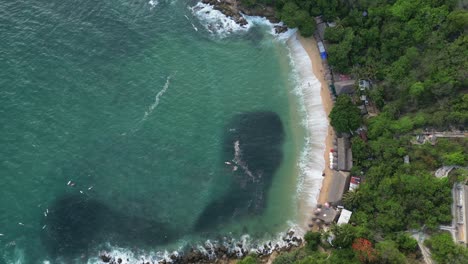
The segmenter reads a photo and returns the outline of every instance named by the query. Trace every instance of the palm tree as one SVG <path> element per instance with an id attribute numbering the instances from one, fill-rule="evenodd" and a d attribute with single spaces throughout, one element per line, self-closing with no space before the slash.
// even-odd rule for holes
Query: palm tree
<path id="1" fill-rule="evenodd" d="M 345 207 L 351 210 L 355 209 L 358 207 L 360 198 L 362 197 L 361 192 L 360 194 L 359 189 L 355 189 L 357 190 L 352 190 L 345 193 L 343 196 L 342 200 Z"/>
<path id="2" fill-rule="evenodd" d="M 345 225 L 334 225 L 331 227 L 331 231 L 335 236 L 334 240 L 333 241 L 333 245 L 339 248 L 346 248 L 350 247 L 356 237 L 355 231 L 353 226 L 348 224 L 343 224 Z"/>

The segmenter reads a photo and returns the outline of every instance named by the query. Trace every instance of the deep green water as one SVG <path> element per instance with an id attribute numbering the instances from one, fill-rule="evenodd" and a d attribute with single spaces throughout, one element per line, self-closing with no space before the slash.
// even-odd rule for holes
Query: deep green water
<path id="1" fill-rule="evenodd" d="M 288 220 L 295 221 L 296 165 L 302 143 L 291 139 L 300 130 L 295 99 L 291 92 L 293 85 L 286 46 L 269 34 L 267 26 L 255 26 L 247 32 L 234 33 L 224 38 L 208 32 L 187 6 L 194 6 L 197 2 L 162 2 L 153 8 L 147 1 L 130 0 L 74 1 L 70 0 L 28 1 L 5 0 L 0 3 L 0 185 L 0 263 L 41 263 L 45 260 L 52 261 L 78 259 L 77 264 L 97 256 L 98 250 L 112 246 L 130 250 L 141 249 L 154 252 L 165 249 L 174 250 L 185 244 L 226 235 L 237 237 L 247 233 L 254 239 L 264 239 L 286 229 Z M 235 172 L 224 162 L 234 158 L 234 142 L 239 139 L 246 163 L 257 179 L 251 181 L 246 171 L 240 168 Z M 71 180 L 76 186 L 66 185 Z"/>

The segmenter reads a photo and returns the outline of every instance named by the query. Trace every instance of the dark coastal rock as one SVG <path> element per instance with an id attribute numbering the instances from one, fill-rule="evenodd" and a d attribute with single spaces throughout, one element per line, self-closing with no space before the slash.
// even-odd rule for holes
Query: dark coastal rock
<path id="1" fill-rule="evenodd" d="M 242 15 L 243 14 L 250 16 L 258 16 L 267 18 L 270 22 L 275 23 L 280 22 L 275 14 L 275 10 L 273 6 L 258 5 L 252 6 L 244 6 L 241 1 L 237 0 L 202 0 L 203 3 L 212 5 L 215 9 L 221 12 L 232 19 L 238 24 L 242 26 L 249 24 Z M 284 32 L 288 29 L 286 27 L 278 26 L 278 30 L 275 32 L 280 33 Z"/>
<path id="2" fill-rule="evenodd" d="M 277 34 L 278 34 L 286 32 L 288 29 L 288 27 L 286 26 L 275 25 L 274 27 L 276 35 Z"/>
<path id="3" fill-rule="evenodd" d="M 105 254 L 101 254 L 103 255 L 100 255 L 100 259 L 105 263 L 109 263 L 112 259 L 111 257 Z"/>
<path id="4" fill-rule="evenodd" d="M 294 232 L 288 231 L 283 238 L 287 242 L 281 246 L 277 243 L 273 245 L 271 241 L 267 242 L 262 245 L 255 245 L 251 248 L 246 248 L 239 242 L 232 243 L 229 239 L 223 238 L 224 243 L 231 242 L 230 244 L 236 248 L 229 248 L 224 245 L 215 241 L 213 244 L 205 245 L 203 250 L 201 251 L 195 247 L 190 247 L 186 253 L 173 253 L 169 256 L 170 260 L 161 260 L 157 262 L 152 262 L 150 263 L 166 264 L 173 263 L 171 264 L 200 263 L 227 263 L 226 260 L 237 260 L 246 256 L 251 252 L 255 252 L 258 257 L 265 257 L 270 255 L 275 252 L 288 252 L 294 248 L 302 245 L 302 237 L 294 236 Z M 115 258 L 107 253 L 100 254 L 100 258 L 104 263 L 117 264 L 121 264 L 122 260 L 119 258 L 116 262 Z M 141 262 L 143 264 L 147 263 Z"/>
<path id="5" fill-rule="evenodd" d="M 228 17 L 229 17 L 235 21 L 238 25 L 244 26 L 248 24 L 246 20 L 242 15 L 240 10 L 238 6 L 238 2 L 234 0 L 202 0 L 203 3 L 212 5 L 213 6 L 215 10 L 217 10 L 221 12 Z"/>
<path id="6" fill-rule="evenodd" d="M 257 5 L 252 7 L 248 6 L 244 6 L 241 1 L 237 1 L 239 2 L 238 7 L 241 13 L 242 13 L 249 16 L 258 16 L 267 18 L 271 23 L 279 23 L 280 21 L 276 16 L 275 9 L 273 6 Z"/>
<path id="7" fill-rule="evenodd" d="M 220 245 L 222 246 L 217 247 L 217 254 L 219 255 L 223 255 L 227 253 L 228 251 L 228 250 L 224 245 Z"/>

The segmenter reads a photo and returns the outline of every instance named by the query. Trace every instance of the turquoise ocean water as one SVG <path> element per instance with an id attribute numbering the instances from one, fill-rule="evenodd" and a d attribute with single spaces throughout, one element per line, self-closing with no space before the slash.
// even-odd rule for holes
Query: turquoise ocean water
<path id="1" fill-rule="evenodd" d="M 271 27 L 263 23 L 253 23 L 247 31 L 213 22 L 218 18 L 190 8 L 198 2 L 122 0 L 83 1 L 61 0 L 39 1 L 33 0 L 21 1 L 7 0 L 0 3 L 0 189 L 0 263 L 85 263 L 96 258 L 100 250 L 118 250 L 154 255 L 165 250 L 177 250 L 208 239 L 214 240 L 224 236 L 238 238 L 248 233 L 252 241 L 272 238 L 296 219 L 297 164 L 304 134 L 296 96 L 291 92 L 294 87 L 286 44 L 270 33 Z"/>

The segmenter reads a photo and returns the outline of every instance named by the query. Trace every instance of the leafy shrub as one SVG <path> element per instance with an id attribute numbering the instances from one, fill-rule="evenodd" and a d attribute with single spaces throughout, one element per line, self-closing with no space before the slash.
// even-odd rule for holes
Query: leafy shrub
<path id="1" fill-rule="evenodd" d="M 255 256 L 249 255 L 248 256 L 236 263 L 241 264 L 256 264 L 257 262 L 257 260 Z"/>
<path id="2" fill-rule="evenodd" d="M 309 231 L 305 234 L 304 239 L 307 243 L 307 248 L 308 248 L 313 251 L 315 251 L 317 250 L 321 240 L 321 234 L 322 233 Z"/>

